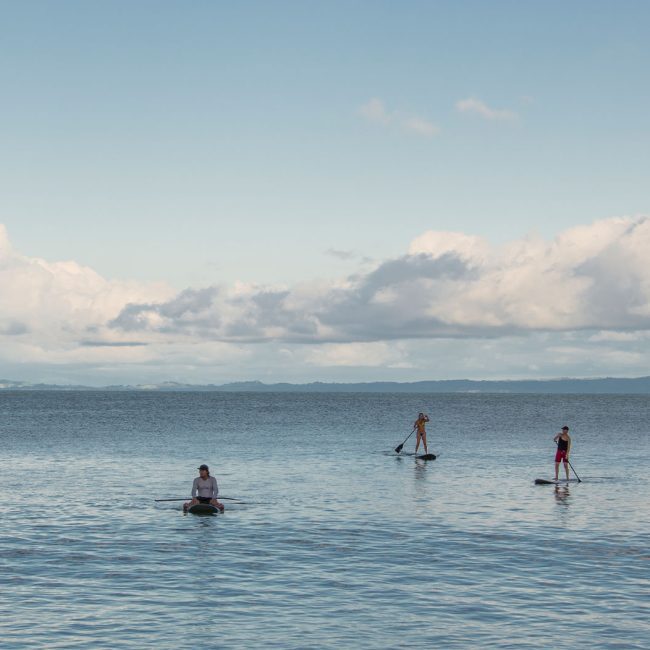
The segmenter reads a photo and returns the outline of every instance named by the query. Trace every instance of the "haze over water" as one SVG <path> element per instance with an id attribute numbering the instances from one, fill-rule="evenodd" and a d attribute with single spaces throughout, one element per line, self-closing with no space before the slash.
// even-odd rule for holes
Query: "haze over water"
<path id="1" fill-rule="evenodd" d="M 307 648 L 466 647 L 647 648 L 650 631 L 648 534 L 650 530 L 648 477 L 650 402 L 647 396 L 174 393 L 113 393 L 97 392 L 0 392 L 0 585 L 0 645 L 4 648 Z M 224 516 L 206 518 L 182 515 L 179 502 L 154 504 L 154 498 L 186 496 L 199 463 L 208 462 L 224 496 L 239 497 L 245 504 L 228 503 Z M 536 477 L 552 478 L 555 434 L 566 422 L 573 437 L 572 463 L 584 482 L 564 487 L 532 485 Z M 393 448 L 406 437 L 419 410 L 430 413 L 429 447 L 440 458 L 428 463 L 394 455 Z M 412 437 L 403 450 L 413 452 Z"/>

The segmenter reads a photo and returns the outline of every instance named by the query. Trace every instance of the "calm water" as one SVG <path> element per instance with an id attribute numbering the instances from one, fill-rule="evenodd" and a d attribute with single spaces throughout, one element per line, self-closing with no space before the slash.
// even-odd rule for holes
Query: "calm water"
<path id="1" fill-rule="evenodd" d="M 0 646 L 4 648 L 391 648 L 543 647 L 566 648 L 649 648 L 650 642 L 649 456 L 650 398 L 643 396 L 280 394 L 14 393 L 0 393 Z M 153 498 L 186 496 L 201 461 L 209 463 L 224 495 L 242 499 L 219 517 L 183 516 L 179 503 L 154 503 Z M 554 451 L 552 436 L 566 422 L 574 438 L 572 463 L 584 482 L 565 488 L 532 485 L 535 477 L 551 477 Z M 428 463 L 388 453 L 407 435 L 419 410 L 430 412 L 429 444 L 440 458 Z"/>

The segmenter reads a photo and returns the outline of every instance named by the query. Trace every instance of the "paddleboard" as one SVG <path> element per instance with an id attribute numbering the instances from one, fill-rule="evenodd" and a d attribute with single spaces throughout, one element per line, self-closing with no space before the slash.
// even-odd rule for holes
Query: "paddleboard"
<path id="1" fill-rule="evenodd" d="M 220 511 L 216 506 L 209 504 L 204 504 L 201 503 L 190 506 L 186 512 L 197 515 L 217 515 Z"/>
<path id="2" fill-rule="evenodd" d="M 582 482 L 577 479 L 566 479 L 550 480 L 538 478 L 539 479 L 535 479 L 534 483 L 538 485 L 547 484 L 561 484 L 577 482 Z"/>
<path id="3" fill-rule="evenodd" d="M 426 454 L 422 455 L 418 455 L 414 458 L 427 461 L 432 460 L 434 460 L 438 457 L 434 454 Z"/>

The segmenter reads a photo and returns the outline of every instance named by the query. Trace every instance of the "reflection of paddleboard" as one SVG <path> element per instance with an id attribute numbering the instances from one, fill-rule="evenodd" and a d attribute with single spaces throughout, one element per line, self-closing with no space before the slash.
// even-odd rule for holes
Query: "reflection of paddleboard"
<path id="1" fill-rule="evenodd" d="M 428 461 L 430 460 L 434 460 L 438 457 L 434 454 L 425 454 L 423 455 L 419 455 L 415 456 L 416 459 Z"/>
<path id="2" fill-rule="evenodd" d="M 549 480 L 543 479 L 537 478 L 539 479 L 535 479 L 534 483 L 538 485 L 547 484 L 561 484 L 577 482 L 582 482 L 577 479 L 567 479 Z"/>
<path id="3" fill-rule="evenodd" d="M 187 510 L 187 512 L 197 515 L 217 515 L 220 511 L 216 506 L 209 504 L 205 503 L 200 503 L 190 506 Z"/>

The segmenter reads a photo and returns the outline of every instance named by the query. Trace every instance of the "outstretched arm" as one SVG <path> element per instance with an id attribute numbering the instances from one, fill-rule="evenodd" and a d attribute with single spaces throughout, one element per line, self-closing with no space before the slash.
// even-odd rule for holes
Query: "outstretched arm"
<path id="1" fill-rule="evenodd" d="M 211 501 L 212 505 L 217 506 L 223 513 L 224 509 L 223 504 L 218 501 L 218 485 L 215 477 L 212 477 L 213 495 Z"/>

